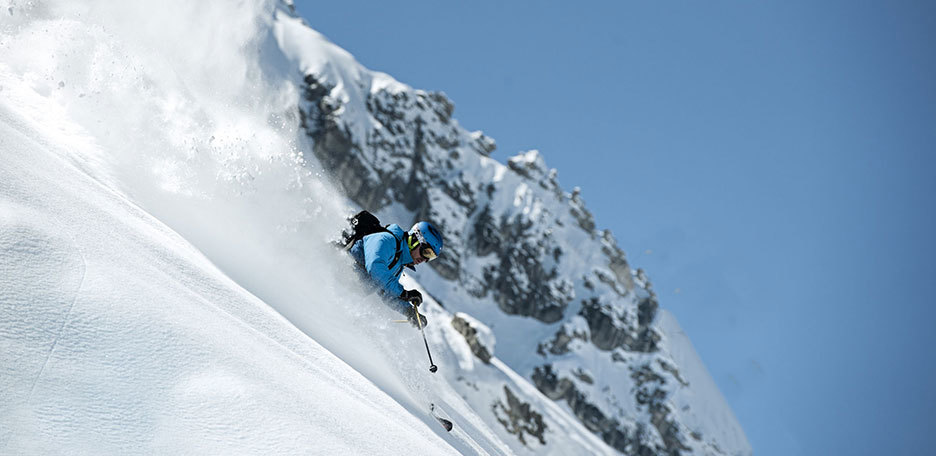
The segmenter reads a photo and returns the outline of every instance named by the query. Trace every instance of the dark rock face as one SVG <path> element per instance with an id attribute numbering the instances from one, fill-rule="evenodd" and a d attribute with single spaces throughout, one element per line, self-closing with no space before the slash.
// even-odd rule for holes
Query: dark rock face
<path id="1" fill-rule="evenodd" d="M 559 401 L 565 401 L 579 420 L 590 430 L 598 434 L 608 445 L 625 454 L 642 454 L 651 455 L 658 454 L 654 449 L 641 442 L 638 434 L 633 430 L 628 428 L 615 419 L 607 417 L 602 413 L 598 407 L 588 402 L 587 398 L 577 390 L 573 382 L 567 378 L 561 378 L 552 370 L 552 366 L 548 364 L 535 369 L 532 378 L 535 385 L 542 393 L 551 399 Z"/>
<path id="2" fill-rule="evenodd" d="M 637 392 L 636 396 L 638 404 L 646 407 L 651 417 L 651 422 L 665 442 L 666 455 L 677 456 L 691 449 L 684 444 L 677 424 L 670 417 L 670 409 L 665 403 L 668 394 L 663 387 L 666 382 L 664 377 L 655 373 L 649 365 L 643 365 L 633 369 L 631 376 L 637 384 Z"/>
<path id="3" fill-rule="evenodd" d="M 623 290 L 615 289 L 615 291 L 622 295 L 628 291 L 633 290 L 635 286 L 629 264 L 626 259 L 625 253 L 619 248 L 615 239 L 610 231 L 604 230 L 602 234 L 602 252 L 609 258 L 609 262 L 608 266 L 614 275 L 618 283 L 623 285 Z"/>
<path id="4" fill-rule="evenodd" d="M 583 301 L 581 310 L 579 314 L 585 318 L 590 330 L 592 343 L 601 350 L 609 351 L 622 347 L 629 351 L 642 352 L 655 352 L 660 336 L 648 326 L 652 319 L 652 315 L 644 315 L 644 322 L 630 320 L 627 315 L 611 305 L 605 304 L 596 298 L 592 298 L 587 301 Z M 655 303 L 654 299 L 648 298 L 644 301 Z M 646 312 L 651 312 L 650 305 L 648 303 Z M 655 312 L 656 306 L 651 308 Z"/>
<path id="5" fill-rule="evenodd" d="M 516 435 L 522 444 L 527 445 L 527 436 L 537 439 L 541 445 L 545 445 L 544 433 L 547 427 L 541 414 L 532 409 L 530 404 L 520 401 L 512 391 L 505 384 L 504 389 L 507 404 L 499 400 L 491 406 L 498 422 L 511 434 Z"/>
<path id="6" fill-rule="evenodd" d="M 660 387 L 665 383 L 665 379 L 646 366 L 632 372 L 632 377 L 638 384 L 637 396 L 638 404 L 647 407 L 651 417 L 651 422 L 664 441 L 664 447 L 655 446 L 645 429 L 641 425 L 629 426 L 612 417 L 608 417 L 581 392 L 576 388 L 574 382 L 568 378 L 558 376 L 553 370 L 550 364 L 535 368 L 532 378 L 537 388 L 550 399 L 565 401 L 579 420 L 590 430 L 598 434 L 608 445 L 625 454 L 678 456 L 690 449 L 683 444 L 677 424 L 669 418 L 670 409 L 664 404 L 668 393 Z M 572 373 L 578 377 L 582 373 Z"/>
<path id="7" fill-rule="evenodd" d="M 661 360 L 656 360 L 661 369 L 673 376 L 682 386 L 686 387 L 690 386 L 689 382 L 683 379 L 679 371 L 676 367 L 669 363 L 665 361 Z"/>
<path id="8" fill-rule="evenodd" d="M 482 257 L 494 254 L 497 260 L 495 265 L 484 270 L 482 280 L 488 290 L 492 291 L 499 307 L 508 314 L 528 316 L 547 323 L 558 321 L 563 318 L 565 309 L 574 296 L 572 282 L 559 276 L 555 265 L 549 265 L 542 259 L 551 257 L 554 264 L 562 254 L 552 235 L 542 232 L 542 226 L 521 214 L 496 218 L 489 207 L 484 206 L 475 219 L 468 245 L 476 256 Z"/>
<path id="9" fill-rule="evenodd" d="M 558 173 L 556 169 L 548 169 L 538 151 L 529 151 L 529 152 L 512 157 L 508 160 L 507 165 L 511 170 L 537 184 L 542 188 L 549 191 L 558 198 L 562 199 L 563 195 L 557 179 Z"/>
<path id="10" fill-rule="evenodd" d="M 477 331 L 467 320 L 456 314 L 452 321 L 452 325 L 466 340 L 473 354 L 486 364 L 489 364 L 492 356 L 491 350 L 479 341 Z"/>
<path id="11" fill-rule="evenodd" d="M 601 350 L 609 351 L 626 344 L 633 342 L 633 337 L 629 329 L 629 325 L 626 320 L 622 321 L 622 316 L 614 315 L 613 309 L 608 306 L 602 306 L 597 298 L 584 302 L 580 314 L 585 318 L 590 330 L 592 343 Z"/>
<path id="12" fill-rule="evenodd" d="M 563 319 L 565 309 L 574 296 L 573 287 L 570 282 L 559 277 L 555 268 L 547 270 L 541 259 L 544 254 L 552 250 L 553 245 L 550 238 L 527 236 L 530 226 L 520 221 L 507 221 L 500 226 L 500 233 L 506 233 L 500 252 L 498 267 L 484 271 L 484 278 L 489 287 L 496 292 L 495 299 L 501 310 L 508 314 L 528 316 L 547 323 L 552 323 Z"/>
<path id="13" fill-rule="evenodd" d="M 585 204 L 581 196 L 581 191 L 577 186 L 572 192 L 570 212 L 575 218 L 582 229 L 588 232 L 593 232 L 596 226 L 595 224 L 593 215 L 585 208 Z"/>
<path id="14" fill-rule="evenodd" d="M 305 80 L 307 85 L 304 91 L 304 97 L 308 104 L 308 110 L 300 110 L 301 124 L 307 133 L 313 140 L 313 152 L 338 183 L 343 183 L 342 187 L 353 200 L 358 201 L 365 207 L 381 207 L 387 203 L 385 196 L 386 187 L 378 185 L 372 180 L 365 177 L 372 175 L 373 171 L 359 152 L 359 147 L 353 140 L 350 130 L 344 125 L 340 115 L 341 102 L 330 94 L 335 88 L 311 75 L 306 75 Z"/>
<path id="15" fill-rule="evenodd" d="M 476 218 L 472 228 L 472 235 L 469 241 L 469 246 L 478 257 L 484 257 L 496 252 L 502 245 L 505 241 L 501 236 L 500 231 L 500 227 L 494 218 L 489 207 L 485 206 Z"/>
<path id="16" fill-rule="evenodd" d="M 541 356 L 546 357 L 547 353 L 553 355 L 563 355 L 571 352 L 569 345 L 576 339 L 584 341 L 588 341 L 588 333 L 573 330 L 569 331 L 564 324 L 559 329 L 551 340 L 538 344 L 537 353 Z"/>

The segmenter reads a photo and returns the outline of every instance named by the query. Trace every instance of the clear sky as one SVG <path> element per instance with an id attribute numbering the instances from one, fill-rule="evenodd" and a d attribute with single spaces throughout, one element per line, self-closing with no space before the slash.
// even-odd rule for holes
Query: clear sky
<path id="1" fill-rule="evenodd" d="M 497 141 L 500 161 L 527 149 L 539 149 L 565 189 L 579 186 L 600 227 L 612 230 L 633 265 L 647 270 L 664 306 L 676 315 L 737 415 L 757 455 L 931 455 L 936 376 L 936 241 L 936 1 L 729 1 L 509 2 L 367 1 L 317 2 L 297 0 L 298 11 L 317 29 L 373 70 L 383 71 L 416 88 L 445 91 L 456 105 L 455 118 L 469 130 L 482 130 Z"/>

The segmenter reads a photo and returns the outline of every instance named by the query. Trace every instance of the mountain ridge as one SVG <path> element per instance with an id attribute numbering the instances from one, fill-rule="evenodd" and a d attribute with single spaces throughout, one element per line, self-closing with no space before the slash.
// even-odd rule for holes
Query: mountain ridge
<path id="1" fill-rule="evenodd" d="M 679 388 L 689 388 L 667 351 L 658 346 L 665 340 L 655 322 L 659 303 L 643 270 L 633 271 L 609 230 L 599 231 L 577 188 L 567 194 L 558 184 L 556 170 L 548 168 L 538 150 L 519 153 L 501 165 L 489 157 L 496 143 L 481 132 L 467 132 L 453 119 L 454 103 L 441 92 L 426 92 L 386 80 L 386 74 L 372 77 L 355 61 L 358 80 L 339 79 L 352 73 L 306 65 L 302 125 L 312 140 L 316 160 L 358 206 L 403 219 L 434 221 L 444 228 L 447 241 L 445 254 L 432 264 L 433 274 L 414 274 L 428 288 L 456 289 L 475 300 L 487 300 L 506 315 L 532 318 L 542 323 L 535 348 L 515 357 L 539 356 L 539 362 L 510 358 L 506 362 L 533 383 L 540 392 L 564 405 L 581 423 L 619 451 L 641 454 L 684 454 L 696 450 L 712 454 L 743 454 L 750 451 L 739 425 L 734 424 L 735 439 L 725 453 L 714 439 L 706 441 L 705 432 L 682 425 L 672 403 Z M 614 363 L 633 364 L 617 374 L 628 379 L 633 393 L 619 387 L 603 394 L 588 371 L 605 371 Z M 434 294 L 441 303 L 483 321 L 491 317 L 488 312 L 468 303 L 456 292 Z M 570 361 L 568 356 L 587 344 L 607 360 L 597 364 Z M 591 254 L 575 252 L 582 244 L 594 246 Z M 629 397 L 632 404 L 620 406 L 621 396 Z M 692 408 L 684 402 L 682 412 Z M 628 361 L 649 356 L 645 361 Z"/>

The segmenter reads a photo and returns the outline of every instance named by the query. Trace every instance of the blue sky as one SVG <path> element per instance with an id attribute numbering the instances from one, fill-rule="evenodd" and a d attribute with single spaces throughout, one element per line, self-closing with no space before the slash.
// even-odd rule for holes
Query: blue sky
<path id="1" fill-rule="evenodd" d="M 936 346 L 936 241 L 936 38 L 936 2 L 797 1 L 783 2 L 479 2 L 455 4 L 427 1 L 375 2 L 368 1 L 316 2 L 297 0 L 297 8 L 312 26 L 355 55 L 361 63 L 419 89 L 445 91 L 456 105 L 455 118 L 469 130 L 482 130 L 499 144 L 494 156 L 502 161 L 520 151 L 539 148 L 566 190 L 579 186 L 600 227 L 611 229 L 634 266 L 646 268 L 665 306 L 678 317 L 741 422 L 757 455 L 907 455 L 928 453 L 936 398 L 930 387 L 936 375 L 932 348 Z"/>

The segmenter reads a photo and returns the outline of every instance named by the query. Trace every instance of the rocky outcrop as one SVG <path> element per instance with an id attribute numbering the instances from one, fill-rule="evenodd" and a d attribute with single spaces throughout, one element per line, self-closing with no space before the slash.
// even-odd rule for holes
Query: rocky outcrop
<path id="1" fill-rule="evenodd" d="M 559 276 L 555 268 L 548 268 L 541 259 L 548 252 L 559 252 L 548 236 L 538 237 L 530 233 L 532 226 L 521 220 L 503 221 L 499 228 L 502 237 L 499 248 L 498 265 L 484 270 L 484 281 L 495 294 L 494 298 L 501 310 L 508 314 L 532 317 L 546 323 L 551 323 L 561 320 L 568 304 L 574 297 L 574 287 L 570 281 Z"/>
<path id="2" fill-rule="evenodd" d="M 608 267 L 613 273 L 617 283 L 621 285 L 622 289 L 615 289 L 615 291 L 622 295 L 635 289 L 635 284 L 632 275 L 633 275 L 625 254 L 618 246 L 613 234 L 608 230 L 602 231 L 602 251 L 609 259 Z"/>
<path id="3" fill-rule="evenodd" d="M 578 223 L 581 228 L 587 232 L 593 233 L 596 227 L 593 215 L 586 209 L 585 204 L 581 196 L 581 190 L 579 187 L 575 187 L 571 195 L 570 202 L 570 212 Z"/>
<path id="4" fill-rule="evenodd" d="M 487 346 L 481 340 L 479 336 L 479 331 L 470 321 L 465 314 L 456 313 L 451 322 L 456 331 L 464 337 L 474 355 L 486 364 L 489 364 L 492 356 L 493 348 Z"/>
<path id="5" fill-rule="evenodd" d="M 537 348 L 537 353 L 543 357 L 547 357 L 548 354 L 553 355 L 564 355 L 571 352 L 570 344 L 575 340 L 588 341 L 588 333 L 569 328 L 569 325 L 562 325 L 557 331 L 551 340 L 540 343 Z"/>
<path id="6" fill-rule="evenodd" d="M 550 364 L 535 368 L 532 378 L 535 386 L 545 395 L 551 399 L 566 402 L 574 414 L 588 429 L 597 434 L 610 446 L 625 454 L 631 454 L 650 455 L 657 454 L 646 442 L 641 439 L 641 434 L 626 426 L 616 419 L 607 416 L 582 393 L 575 387 L 575 383 L 569 378 L 559 377 L 553 370 Z"/>
<path id="7" fill-rule="evenodd" d="M 555 169 L 550 169 L 546 167 L 545 162 L 538 150 L 532 150 L 517 155 L 508 159 L 507 165 L 511 170 L 537 184 L 542 188 L 551 192 L 559 198 L 563 198 L 562 191 L 557 181 L 558 171 Z"/>
<path id="8" fill-rule="evenodd" d="M 542 445 L 546 444 L 544 434 L 546 427 L 541 414 L 533 409 L 530 404 L 523 402 L 505 385 L 504 389 L 506 404 L 503 400 L 499 400 L 492 405 L 492 409 L 498 422 L 511 434 L 516 435 L 520 442 L 527 446 L 527 439 L 531 437 L 536 439 Z"/>
<path id="9" fill-rule="evenodd" d="M 655 299 L 649 298 L 641 301 L 644 305 L 643 318 L 632 318 L 627 312 L 622 309 L 603 302 L 597 298 L 592 298 L 582 302 L 580 314 L 587 322 L 590 332 L 590 341 L 601 350 L 610 351 L 620 347 L 629 351 L 640 352 L 654 352 L 661 337 L 648 325 L 653 316 L 648 314 L 651 310 L 655 311 Z"/>
<path id="10" fill-rule="evenodd" d="M 301 126 L 313 140 L 313 152 L 336 182 L 341 182 L 344 190 L 354 201 L 360 201 L 363 207 L 380 207 L 386 204 L 386 186 L 380 185 L 378 173 L 365 160 L 349 129 L 340 116 L 341 100 L 331 95 L 335 88 L 334 84 L 320 80 L 313 75 L 307 75 L 305 79 L 306 85 L 304 92 L 307 108 L 300 111 Z"/>
<path id="11" fill-rule="evenodd" d="M 671 410 L 665 402 L 668 395 L 667 390 L 664 386 L 666 382 L 665 377 L 656 373 L 650 366 L 645 364 L 632 368 L 631 378 L 635 381 L 637 387 L 635 396 L 639 405 L 645 407 L 650 416 L 650 421 L 657 431 L 664 442 L 667 455 L 678 456 L 691 449 L 686 446 L 680 433 L 678 424 L 670 416 Z"/>
<path id="12" fill-rule="evenodd" d="M 639 405 L 646 408 L 655 431 L 651 433 L 648 429 L 640 424 L 627 424 L 607 415 L 584 394 L 576 386 L 572 379 L 559 376 L 549 364 L 535 368 L 532 379 L 536 387 L 550 399 L 566 402 L 577 418 L 590 430 L 600 435 L 607 444 L 625 454 L 678 456 L 691 449 L 684 445 L 677 423 L 671 419 L 669 407 L 664 403 L 668 393 L 662 386 L 665 382 L 665 378 L 659 375 L 647 366 L 641 366 L 633 371 L 631 376 L 637 384 L 636 398 Z M 582 371 L 571 372 L 582 381 Z M 657 443 L 661 438 L 663 445 Z"/>

